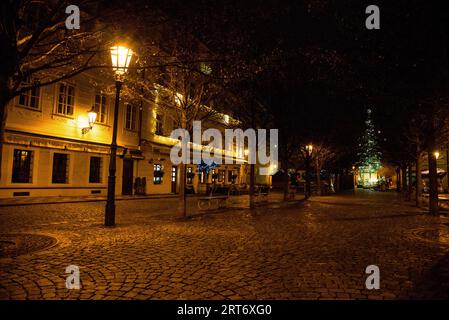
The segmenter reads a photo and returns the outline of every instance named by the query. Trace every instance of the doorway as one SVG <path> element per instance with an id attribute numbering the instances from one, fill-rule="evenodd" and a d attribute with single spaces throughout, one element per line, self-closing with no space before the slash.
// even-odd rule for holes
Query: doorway
<path id="1" fill-rule="evenodd" d="M 133 160 L 131 159 L 123 159 L 123 165 L 122 186 L 122 194 L 125 195 L 132 195 L 133 193 Z"/>

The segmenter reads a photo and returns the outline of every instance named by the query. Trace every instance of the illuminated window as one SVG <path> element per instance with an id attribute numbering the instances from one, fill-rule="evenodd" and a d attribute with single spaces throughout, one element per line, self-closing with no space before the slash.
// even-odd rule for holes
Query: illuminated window
<path id="1" fill-rule="evenodd" d="M 158 164 L 154 164 L 153 179 L 153 183 L 156 184 L 161 184 L 162 182 L 163 173 L 162 170 L 162 165 Z"/>
<path id="2" fill-rule="evenodd" d="M 207 179 L 206 173 L 203 171 L 200 173 L 200 183 L 205 183 Z"/>
<path id="3" fill-rule="evenodd" d="M 225 170 L 219 170 L 219 173 L 218 182 L 224 182 L 225 178 Z"/>
<path id="4" fill-rule="evenodd" d="M 15 149 L 14 152 L 13 164 L 12 181 L 14 183 L 31 183 L 32 170 L 32 151 Z"/>
<path id="5" fill-rule="evenodd" d="M 75 87 L 64 83 L 60 83 L 59 88 L 58 100 L 56 112 L 57 114 L 66 115 L 73 115 L 74 109 L 75 91 Z"/>
<path id="6" fill-rule="evenodd" d="M 200 71 L 205 74 L 208 75 L 210 75 L 212 73 L 212 69 L 209 64 L 203 62 L 201 63 L 200 64 Z"/>
<path id="7" fill-rule="evenodd" d="M 177 168 L 176 167 L 172 167 L 172 171 L 171 180 L 172 182 L 176 182 L 176 172 Z"/>
<path id="8" fill-rule="evenodd" d="M 187 167 L 187 184 L 192 184 L 193 179 L 192 174 L 192 167 Z"/>
<path id="9" fill-rule="evenodd" d="M 96 122 L 102 123 L 106 123 L 107 110 L 106 101 L 106 96 L 102 94 L 97 94 L 96 93 L 95 98 L 94 110 L 97 114 Z"/>

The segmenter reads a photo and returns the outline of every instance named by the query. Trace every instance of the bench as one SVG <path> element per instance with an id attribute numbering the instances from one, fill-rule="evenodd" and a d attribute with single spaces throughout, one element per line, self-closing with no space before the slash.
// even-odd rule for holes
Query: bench
<path id="1" fill-rule="evenodd" d="M 227 194 L 221 194 L 213 193 L 213 189 L 212 188 L 208 196 L 204 197 L 200 197 L 199 196 L 197 205 L 200 210 L 203 210 L 223 208 L 227 206 L 227 201 L 228 203 L 230 189 L 227 190 Z"/>
<path id="2" fill-rule="evenodd" d="M 287 198 L 290 200 L 294 200 L 296 192 L 296 188 L 289 188 L 287 195 Z"/>
<path id="3" fill-rule="evenodd" d="M 267 186 L 260 186 L 254 191 L 256 191 L 254 194 L 255 198 L 261 202 L 265 202 L 268 201 L 269 189 L 269 187 Z"/>

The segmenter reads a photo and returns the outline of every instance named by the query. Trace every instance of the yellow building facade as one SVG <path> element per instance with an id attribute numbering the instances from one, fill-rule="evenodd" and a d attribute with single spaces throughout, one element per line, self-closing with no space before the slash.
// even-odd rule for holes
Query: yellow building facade
<path id="1" fill-rule="evenodd" d="M 114 95 L 105 93 L 95 78 L 95 74 L 83 73 L 72 79 L 31 91 L 14 99 L 8 106 L 0 185 L 0 198 L 24 196 L 72 196 L 107 195 L 109 156 L 113 122 Z M 122 100 L 120 104 L 120 113 L 118 119 L 118 140 L 116 183 L 116 194 L 121 195 L 177 193 L 179 189 L 179 168 L 170 162 L 170 148 L 177 141 L 169 138 L 170 133 L 174 128 L 174 122 L 169 110 L 159 107 L 156 103 L 146 102 L 132 104 Z M 217 184 L 244 184 L 248 182 L 249 166 L 245 164 L 220 164 L 208 175 L 200 175 L 196 164 L 187 165 L 187 185 L 196 192 L 205 190 L 205 186 L 213 182 Z M 93 108 L 97 112 L 96 122 L 90 127 L 87 113 Z M 235 151 L 227 151 L 228 155 L 236 159 Z M 145 184 L 139 182 L 145 180 Z"/>

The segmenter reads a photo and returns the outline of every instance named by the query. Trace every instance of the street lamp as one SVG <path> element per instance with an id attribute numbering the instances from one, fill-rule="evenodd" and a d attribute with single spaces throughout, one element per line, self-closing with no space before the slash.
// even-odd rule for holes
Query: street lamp
<path id="1" fill-rule="evenodd" d="M 92 129 L 97 117 L 97 113 L 94 108 L 94 106 L 93 105 L 91 109 L 88 113 L 88 126 L 83 128 L 82 129 L 82 134 L 85 134 L 91 130 L 93 130 Z"/>
<path id="2" fill-rule="evenodd" d="M 120 92 L 125 75 L 127 71 L 133 53 L 131 49 L 121 45 L 116 45 L 110 48 L 112 67 L 115 73 L 116 94 L 113 124 L 113 128 L 109 166 L 108 186 L 107 201 L 105 211 L 105 226 L 115 226 L 115 205 L 116 163 L 117 141 L 117 132 L 119 109 Z"/>
<path id="3" fill-rule="evenodd" d="M 313 145 L 311 144 L 310 144 L 306 146 L 306 150 L 309 156 L 312 154 L 313 149 Z"/>
<path id="4" fill-rule="evenodd" d="M 311 192 L 310 173 L 310 162 L 313 149 L 313 145 L 311 143 L 307 145 L 306 146 L 306 156 L 305 163 L 306 167 L 305 174 L 306 185 L 305 192 L 305 197 L 307 200 L 310 196 Z"/>
<path id="5" fill-rule="evenodd" d="M 435 157 L 438 161 L 439 155 L 440 155 L 438 151 L 435 151 L 434 154 Z"/>

